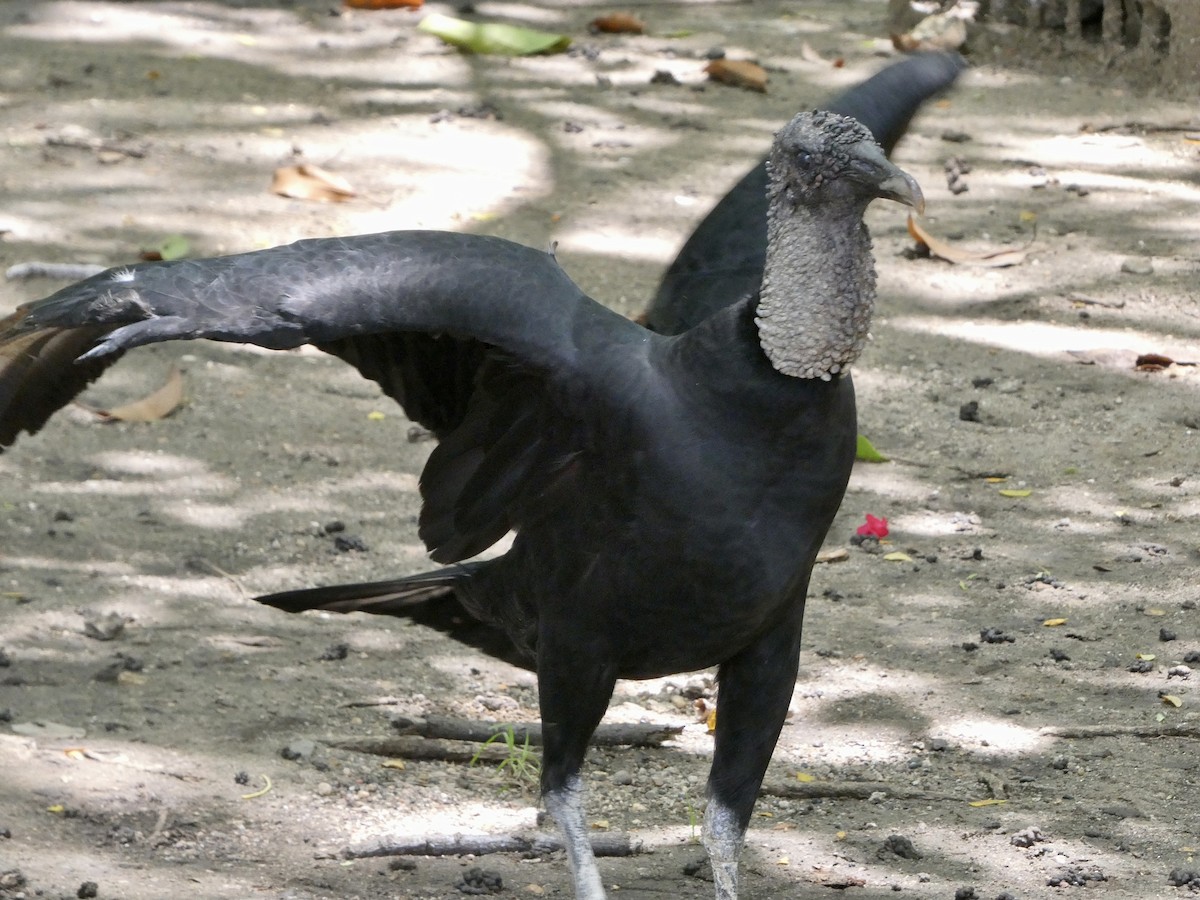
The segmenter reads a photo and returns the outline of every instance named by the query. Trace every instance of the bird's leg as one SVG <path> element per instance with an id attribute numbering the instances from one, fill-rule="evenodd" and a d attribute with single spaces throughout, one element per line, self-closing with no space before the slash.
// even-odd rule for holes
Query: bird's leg
<path id="1" fill-rule="evenodd" d="M 555 654 L 548 648 L 544 633 L 539 639 L 539 666 L 538 673 L 540 708 L 543 727 L 542 797 L 546 807 L 558 824 L 564 839 L 576 900 L 605 900 L 605 894 L 590 842 L 583 801 L 584 789 L 580 774 L 588 743 L 607 707 L 615 682 L 615 675 L 608 666 L 579 659 L 579 654 Z"/>
<path id="2" fill-rule="evenodd" d="M 795 614 L 795 622 L 780 626 L 719 667 L 719 691 L 714 753 L 708 786 L 709 799 L 704 818 L 703 841 L 711 861 L 717 900 L 736 900 L 738 889 L 738 861 L 757 794 L 787 713 L 798 667 L 801 608 Z"/>

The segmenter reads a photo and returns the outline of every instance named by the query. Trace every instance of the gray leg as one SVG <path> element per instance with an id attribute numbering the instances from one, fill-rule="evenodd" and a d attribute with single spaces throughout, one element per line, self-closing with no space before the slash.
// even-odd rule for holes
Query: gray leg
<path id="1" fill-rule="evenodd" d="M 569 777 L 565 786 L 547 791 L 543 797 L 547 809 L 557 822 L 562 833 L 573 881 L 575 900 L 605 900 L 605 894 L 590 842 L 583 801 L 584 788 L 581 779 L 577 774 Z"/>
<path id="2" fill-rule="evenodd" d="M 605 894 L 590 842 L 583 802 L 583 783 L 580 775 L 589 740 L 605 711 L 616 681 L 615 673 L 606 661 L 606 654 L 593 647 L 594 656 L 589 659 L 573 642 L 556 640 L 549 621 L 543 620 L 539 640 L 538 683 L 543 728 L 542 797 L 547 809 L 557 822 L 563 835 L 572 875 L 576 900 L 605 900 Z"/>
<path id="3" fill-rule="evenodd" d="M 709 800 L 705 814 L 703 838 L 712 866 L 717 900 L 736 900 L 738 888 L 738 859 L 760 786 L 786 715 L 798 666 L 802 605 L 798 605 L 791 622 L 782 623 L 720 667 L 718 677 L 720 685 L 713 762 L 709 778 Z"/>
<path id="4" fill-rule="evenodd" d="M 716 900 L 736 900 L 738 889 L 738 861 L 744 840 L 744 829 L 739 825 L 736 813 L 713 796 L 709 801 L 705 812 L 702 839 L 710 860 L 715 884 Z"/>

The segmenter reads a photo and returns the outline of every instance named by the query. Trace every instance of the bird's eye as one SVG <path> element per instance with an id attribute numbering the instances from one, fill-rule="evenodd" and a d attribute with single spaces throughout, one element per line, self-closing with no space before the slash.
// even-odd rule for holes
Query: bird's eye
<path id="1" fill-rule="evenodd" d="M 811 153 L 805 150 L 798 150 L 795 155 L 795 162 L 798 166 L 806 168 L 811 165 L 813 158 Z"/>

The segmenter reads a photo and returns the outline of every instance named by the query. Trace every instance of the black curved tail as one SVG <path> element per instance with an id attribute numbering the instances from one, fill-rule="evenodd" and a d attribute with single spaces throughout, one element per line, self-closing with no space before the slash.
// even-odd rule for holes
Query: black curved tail
<path id="1" fill-rule="evenodd" d="M 274 593 L 255 598 L 257 602 L 291 613 L 316 610 L 344 613 L 359 612 L 403 618 L 434 629 L 465 645 L 521 668 L 534 670 L 534 660 L 518 648 L 501 628 L 481 621 L 472 615 L 460 601 L 458 590 L 483 563 L 470 563 L 385 581 L 337 585 Z"/>

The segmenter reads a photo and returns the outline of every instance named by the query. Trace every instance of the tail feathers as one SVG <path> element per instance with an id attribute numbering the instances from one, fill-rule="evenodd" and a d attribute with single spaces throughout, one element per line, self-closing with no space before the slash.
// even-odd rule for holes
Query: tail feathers
<path id="1" fill-rule="evenodd" d="M 534 649 L 519 646 L 502 627 L 480 620 L 463 605 L 458 590 L 481 563 L 470 563 L 397 579 L 377 582 L 341 585 L 276 593 L 256 598 L 258 602 L 289 612 L 320 610 L 342 613 L 359 612 L 404 618 L 444 634 L 456 641 L 494 658 L 531 671 L 535 670 Z"/>
<path id="2" fill-rule="evenodd" d="M 372 614 L 408 617 L 417 607 L 431 599 L 450 593 L 470 572 L 463 567 L 449 567 L 440 570 L 384 581 L 336 585 L 275 593 L 255 598 L 257 602 L 292 613 L 314 610 L 323 610 L 340 613 L 363 612 Z"/>

